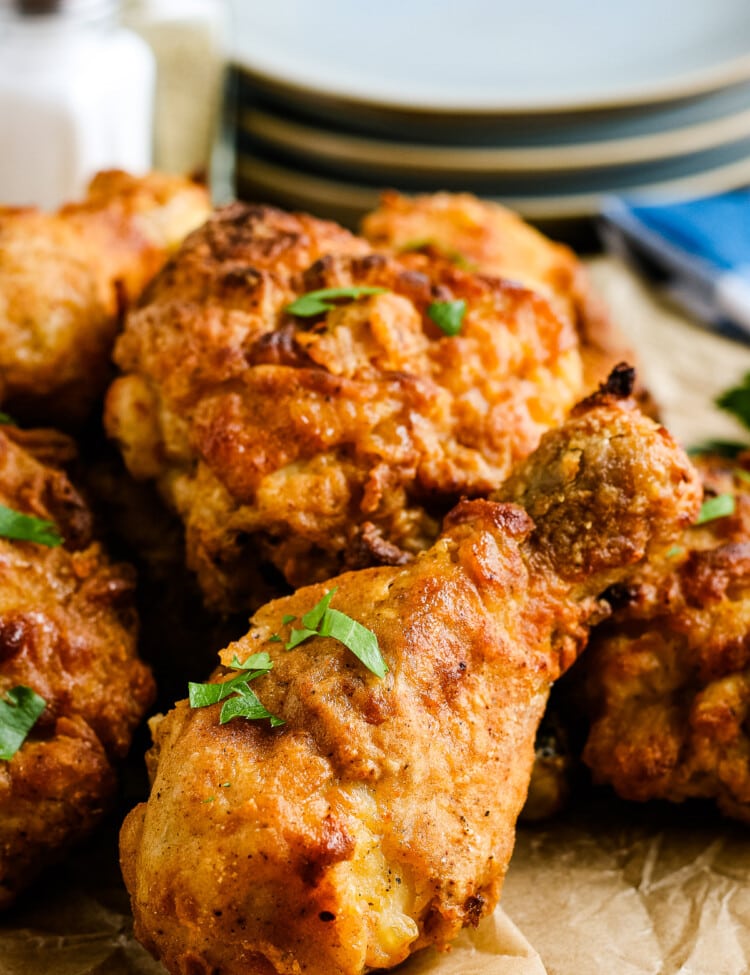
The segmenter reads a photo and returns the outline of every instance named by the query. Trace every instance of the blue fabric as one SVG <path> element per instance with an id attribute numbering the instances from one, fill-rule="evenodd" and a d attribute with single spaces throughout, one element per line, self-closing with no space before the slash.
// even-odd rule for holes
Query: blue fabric
<path id="1" fill-rule="evenodd" d="M 630 206 L 633 216 L 646 227 L 684 251 L 708 262 L 717 269 L 728 270 L 750 265 L 750 188 L 721 195 L 677 204 L 654 206 Z"/>
<path id="2" fill-rule="evenodd" d="M 602 238 L 606 247 L 629 260 L 639 272 L 679 303 L 695 318 L 717 331 L 750 344 L 750 188 L 686 202 L 655 205 L 613 198 L 605 203 L 601 217 Z"/>

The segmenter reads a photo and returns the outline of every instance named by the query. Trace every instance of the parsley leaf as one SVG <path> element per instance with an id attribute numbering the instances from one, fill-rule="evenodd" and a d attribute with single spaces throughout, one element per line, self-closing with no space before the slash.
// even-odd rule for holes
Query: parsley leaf
<path id="1" fill-rule="evenodd" d="M 46 701 L 29 687 L 19 685 L 7 691 L 0 699 L 0 760 L 9 761 L 20 748 L 31 730 L 46 707 Z"/>
<path id="2" fill-rule="evenodd" d="M 60 546 L 63 540 L 58 531 L 56 525 L 52 522 L 18 512 L 10 508 L 0 504 L 0 536 L 15 540 L 30 541 L 52 547 Z"/>
<path id="3" fill-rule="evenodd" d="M 285 614 L 282 618 L 282 624 L 287 625 L 295 621 L 297 617 L 291 614 Z"/>
<path id="4" fill-rule="evenodd" d="M 376 635 L 370 630 L 344 613 L 330 608 L 330 603 L 336 591 L 336 586 L 326 593 L 312 609 L 302 617 L 303 627 L 292 630 L 286 649 L 290 650 L 314 636 L 332 637 L 346 646 L 369 670 L 382 679 L 389 670 L 382 656 Z"/>
<path id="5" fill-rule="evenodd" d="M 7 413 L 0 411 L 0 425 L 17 425 L 15 419 Z"/>
<path id="6" fill-rule="evenodd" d="M 746 373 L 740 384 L 727 390 L 716 398 L 716 405 L 735 416 L 744 426 L 750 428 L 750 373 Z"/>
<path id="7" fill-rule="evenodd" d="M 224 724 L 236 717 L 244 717 L 250 720 L 257 720 L 268 718 L 272 727 L 277 727 L 284 724 L 283 720 L 271 714 L 261 703 L 257 696 L 249 687 L 249 682 L 271 671 L 273 664 L 267 651 L 251 655 L 243 663 L 234 655 L 230 665 L 232 669 L 240 671 L 237 675 L 226 681 L 215 683 L 189 683 L 189 703 L 192 708 L 204 707 L 223 701 L 225 702 L 220 713 L 220 723 Z"/>
<path id="8" fill-rule="evenodd" d="M 351 287 L 320 289 L 301 296 L 286 307 L 287 312 L 299 317 L 317 317 L 336 307 L 335 300 L 342 299 L 353 301 L 363 296 L 385 293 L 387 289 L 382 287 L 360 286 Z"/>
<path id="9" fill-rule="evenodd" d="M 730 515 L 735 511 L 735 497 L 731 494 L 721 494 L 714 497 L 709 498 L 704 501 L 699 512 L 695 525 L 700 525 L 716 519 Z"/>
<path id="10" fill-rule="evenodd" d="M 388 670 L 381 653 L 376 635 L 361 624 L 340 611 L 333 609 L 329 609 L 323 618 L 319 632 L 323 636 L 330 636 L 342 643 L 372 672 L 382 680 Z"/>
<path id="11" fill-rule="evenodd" d="M 316 605 L 307 613 L 302 618 L 302 623 L 304 627 L 314 631 L 317 630 L 329 607 L 331 600 L 338 587 L 334 587 L 326 593 Z"/>
<path id="12" fill-rule="evenodd" d="M 466 309 L 466 301 L 462 299 L 452 301 L 434 302 L 427 307 L 427 315 L 447 336 L 457 336 L 461 329 Z"/>

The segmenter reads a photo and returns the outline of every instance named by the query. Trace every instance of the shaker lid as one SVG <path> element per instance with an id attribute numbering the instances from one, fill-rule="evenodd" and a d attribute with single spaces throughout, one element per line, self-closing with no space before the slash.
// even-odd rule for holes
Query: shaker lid
<path id="1" fill-rule="evenodd" d="M 10 0 L 9 6 L 18 14 L 31 17 L 55 14 L 85 18 L 97 16 L 115 11 L 120 5 L 118 0 Z M 4 5 L 0 0 L 0 6 Z"/>

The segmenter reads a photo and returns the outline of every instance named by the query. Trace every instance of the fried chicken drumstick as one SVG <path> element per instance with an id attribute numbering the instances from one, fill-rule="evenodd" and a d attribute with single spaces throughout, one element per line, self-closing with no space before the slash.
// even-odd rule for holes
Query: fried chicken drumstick
<path id="1" fill-rule="evenodd" d="M 96 175 L 83 202 L 67 205 L 54 214 L 30 208 L 0 208 L 0 400 L 16 418 L 34 422 L 75 423 L 85 419 L 107 382 L 111 350 L 120 316 L 185 236 L 208 217 L 209 203 L 205 189 L 186 179 L 156 174 L 138 178 L 114 170 Z"/>
<path id="2" fill-rule="evenodd" d="M 582 681 L 592 723 L 583 756 L 598 782 L 611 784 L 621 797 L 632 800 L 665 799 L 678 802 L 693 797 L 715 799 L 722 812 L 750 823 L 750 577 L 750 454 L 732 461 L 712 454 L 694 459 L 704 483 L 706 501 L 720 499 L 719 516 L 687 529 L 668 552 L 639 569 L 613 593 L 614 616 L 594 632 L 584 661 Z"/>
<path id="3" fill-rule="evenodd" d="M 83 502 L 62 471 L 47 463 L 70 453 L 71 441 L 51 431 L 22 431 L 6 426 L 0 430 L 0 503 L 15 511 L 54 523 L 65 543 L 54 548 L 32 541 L 0 537 L 0 704 L 7 713 L 10 692 L 18 687 L 31 688 L 46 704 L 25 741 L 10 759 L 0 759 L 0 908 L 7 907 L 24 887 L 73 843 L 89 833 L 108 807 L 116 788 L 115 762 L 126 754 L 134 731 L 154 696 L 151 672 L 136 658 L 136 622 L 133 595 L 134 579 L 129 567 L 110 563 L 98 543 L 91 541 L 91 517 Z"/>
<path id="4" fill-rule="evenodd" d="M 663 546 L 696 514 L 700 494 L 691 467 L 667 433 L 604 391 L 583 404 L 562 428 L 546 434 L 539 449 L 500 493 L 503 501 L 463 501 L 449 514 L 436 544 L 405 567 L 379 567 L 349 573 L 268 604 L 253 617 L 249 634 L 223 651 L 214 682 L 230 679 L 232 663 L 263 650 L 273 659 L 273 669 L 253 683 L 264 707 L 286 723 L 280 727 L 240 718 L 220 726 L 217 706 L 195 709 L 182 702 L 156 727 L 151 798 L 130 813 L 121 833 L 121 860 L 133 907 L 137 935 L 174 975 L 221 971 L 225 975 L 353 975 L 398 963 L 424 945 L 446 946 L 464 925 L 473 924 L 495 907 L 513 847 L 515 821 L 525 796 L 534 754 L 534 737 L 552 682 L 571 664 L 585 642 L 588 624 L 606 609 L 598 595 L 646 553 Z M 334 589 L 331 606 L 375 632 L 389 670 L 381 681 L 334 638 L 318 636 L 286 652 L 292 624 Z"/>
<path id="5" fill-rule="evenodd" d="M 441 518 L 462 496 L 486 495 L 535 447 L 544 430 L 559 423 L 581 393 L 580 360 L 573 328 L 559 318 L 545 299 L 517 285 L 467 273 L 441 258 L 422 255 L 385 256 L 334 224 L 303 215 L 237 204 L 221 211 L 188 239 L 176 257 L 153 282 L 116 345 L 116 361 L 124 372 L 108 393 L 106 423 L 136 478 L 153 478 L 186 525 L 187 558 L 211 606 L 226 609 L 248 607 L 263 587 L 257 564 L 271 565 L 293 586 L 322 580 L 346 568 L 402 563 L 435 541 Z M 431 306 L 449 303 L 463 307 L 458 334 L 447 335 L 430 316 Z M 317 313 L 294 312 L 289 306 L 304 294 L 343 288 Z"/>

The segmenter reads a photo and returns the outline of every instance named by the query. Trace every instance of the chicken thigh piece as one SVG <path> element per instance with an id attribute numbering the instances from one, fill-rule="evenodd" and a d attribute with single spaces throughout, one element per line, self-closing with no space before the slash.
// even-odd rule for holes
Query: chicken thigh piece
<path id="1" fill-rule="evenodd" d="M 585 388 L 590 391 L 604 381 L 613 367 L 622 360 L 634 362 L 634 353 L 609 317 L 603 305 L 594 292 L 583 264 L 567 246 L 550 240 L 513 212 L 498 204 L 464 193 L 440 193 L 410 197 L 392 191 L 383 194 L 380 207 L 365 217 L 362 227 L 363 234 L 376 248 L 390 248 L 398 252 L 417 250 L 443 254 L 464 266 L 469 266 L 481 272 L 517 281 L 548 296 L 559 314 L 572 324 L 579 336 Z M 641 388 L 638 401 L 651 407 L 647 395 Z"/>
<path id="2" fill-rule="evenodd" d="M 415 253 L 398 258 L 374 253 L 365 241 L 326 221 L 269 208 L 236 204 L 216 213 L 185 245 L 150 286 L 117 343 L 115 358 L 123 373 L 107 394 L 106 424 L 134 477 L 153 480 L 185 523 L 187 556 L 210 606 L 224 610 L 256 607 L 268 567 L 293 587 L 323 580 L 345 569 L 404 562 L 435 541 L 442 516 L 463 496 L 487 495 L 535 447 L 543 431 L 559 423 L 581 394 L 581 367 L 575 334 L 544 298 L 520 286 L 464 272 L 445 260 Z"/>
<path id="3" fill-rule="evenodd" d="M 137 621 L 134 603 L 134 579 L 131 567 L 112 563 L 92 536 L 92 515 L 55 460 L 70 459 L 71 441 L 52 431 L 21 431 L 6 425 L 0 429 L 0 908 L 6 907 L 46 867 L 95 827 L 113 801 L 117 783 L 116 765 L 126 754 L 134 732 L 154 697 L 154 685 L 149 669 L 136 656 Z M 41 710 L 24 741 L 10 741 L 20 707 L 17 695 L 37 701 Z"/>
<path id="4" fill-rule="evenodd" d="M 155 727 L 151 798 L 131 812 L 121 832 L 121 859 L 139 937 L 173 975 L 351 975 L 395 965 L 424 945 L 446 947 L 464 925 L 474 925 L 497 904 L 534 758 L 534 739 L 551 684 L 582 650 L 590 622 L 608 611 L 598 596 L 640 558 L 665 546 L 697 513 L 700 492 L 688 460 L 663 430 L 605 390 L 581 405 L 566 425 L 545 435 L 540 446 L 501 493 L 504 501 L 464 500 L 448 515 L 439 541 L 405 567 L 376 567 L 346 574 L 270 603 L 253 616 L 248 634 L 222 652 L 214 683 L 236 679 L 239 665 L 266 651 L 274 666 L 251 684 L 272 719 L 219 721 L 219 706 L 193 707 L 182 701 Z M 302 626 L 330 634 L 318 602 L 327 594 L 338 625 L 350 618 L 374 633 L 388 669 L 381 680 L 336 638 L 313 633 L 291 650 Z"/>
<path id="5" fill-rule="evenodd" d="M 678 802 L 691 798 L 713 799 L 724 813 L 750 824 L 750 492 L 750 453 L 731 459 L 711 454 L 694 458 L 704 484 L 705 504 L 702 522 L 689 528 L 663 556 L 639 568 L 611 593 L 614 615 L 594 631 L 582 671 L 571 675 L 583 697 L 591 723 L 583 756 L 597 782 L 610 784 L 622 798 L 639 801 L 662 799 Z"/>
<path id="6" fill-rule="evenodd" d="M 187 179 L 154 173 L 137 178 L 115 170 L 96 175 L 83 202 L 72 203 L 51 214 L 32 208 L 0 208 L 0 401 L 19 419 L 58 425 L 83 421 L 106 385 L 110 371 L 109 359 L 120 317 L 184 237 L 209 216 L 209 202 L 207 190 Z"/>

